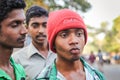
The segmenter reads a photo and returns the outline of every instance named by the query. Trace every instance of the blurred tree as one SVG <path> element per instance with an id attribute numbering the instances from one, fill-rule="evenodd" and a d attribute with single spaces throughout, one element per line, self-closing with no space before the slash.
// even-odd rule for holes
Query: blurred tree
<path id="1" fill-rule="evenodd" d="M 114 22 L 112 29 L 112 30 L 107 33 L 105 38 L 104 47 L 107 51 L 112 52 L 120 52 L 120 16 L 118 16 L 115 20 L 114 18 L 113 24 Z"/>
<path id="2" fill-rule="evenodd" d="M 90 31 L 88 31 L 89 36 L 93 38 L 93 42 L 90 43 L 90 44 L 95 46 L 96 50 L 98 49 L 102 49 L 102 48 L 104 44 L 103 44 L 104 39 L 103 40 L 100 38 L 104 38 L 103 37 L 99 37 L 98 34 L 99 36 L 102 32 L 104 35 L 107 34 L 108 30 L 107 28 L 108 24 L 109 23 L 105 21 L 101 23 L 101 27 L 97 28 L 89 26 L 87 26 Z"/>
<path id="3" fill-rule="evenodd" d="M 97 50 L 100 48 L 101 49 L 104 51 L 109 52 L 107 53 L 112 52 L 120 52 L 120 16 L 119 16 L 113 20 L 113 25 L 111 29 L 109 31 L 108 26 L 109 28 L 108 24 L 109 26 L 108 22 L 105 21 L 101 23 L 100 27 L 98 27 L 98 28 L 87 25 L 88 29 L 88 33 L 89 37 L 92 37 L 93 41 L 88 43 L 87 45 L 89 52 L 91 48 L 89 47 L 92 47 L 92 50 L 96 51 Z M 101 40 L 96 37 L 98 35 L 102 33 L 106 34 L 105 35 L 104 39 Z M 100 36 L 99 38 L 101 38 Z"/>
<path id="4" fill-rule="evenodd" d="M 52 10 L 63 8 L 73 8 L 77 10 L 81 10 L 82 12 L 86 12 L 87 10 L 91 8 L 90 2 L 89 4 L 86 0 L 61 0 L 62 1 L 61 4 L 63 1 L 63 5 L 60 4 L 60 0 L 47 0 L 49 2 L 48 6 L 49 4 L 49 8 L 50 12 Z M 59 3 L 58 4 L 58 2 L 59 2 Z"/>
<path id="5" fill-rule="evenodd" d="M 43 2 L 46 0 L 25 0 L 25 1 L 27 5 L 26 9 L 27 9 L 31 6 L 34 5 L 38 5 L 43 7 L 47 9 L 49 7 Z"/>
<path id="6" fill-rule="evenodd" d="M 49 10 L 47 11 L 51 11 L 63 8 L 70 8 L 81 11 L 82 12 L 87 12 L 91 7 L 90 3 L 85 0 L 25 0 L 27 4 L 27 8 L 28 8 L 32 5 L 36 4 L 41 6 L 47 9 Z"/>

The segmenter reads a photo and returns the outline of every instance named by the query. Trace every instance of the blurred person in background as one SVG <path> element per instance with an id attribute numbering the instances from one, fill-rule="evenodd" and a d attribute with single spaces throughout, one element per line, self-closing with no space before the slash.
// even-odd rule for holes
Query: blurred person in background
<path id="1" fill-rule="evenodd" d="M 95 62 L 96 58 L 96 57 L 93 52 L 92 50 L 91 52 L 88 60 L 89 60 L 91 65 L 92 64 Z"/>
<path id="2" fill-rule="evenodd" d="M 117 52 L 114 57 L 115 63 L 119 64 L 120 62 L 120 56 Z"/>
<path id="3" fill-rule="evenodd" d="M 99 48 L 98 52 L 97 57 L 98 55 L 98 68 L 101 72 L 105 72 L 103 71 L 103 67 L 104 61 L 102 52 Z"/>

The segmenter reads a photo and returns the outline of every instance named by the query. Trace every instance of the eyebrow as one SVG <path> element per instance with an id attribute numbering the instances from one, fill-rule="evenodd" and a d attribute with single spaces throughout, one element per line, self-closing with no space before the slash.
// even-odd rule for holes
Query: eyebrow
<path id="1" fill-rule="evenodd" d="M 10 25 L 14 23 L 21 23 L 26 21 L 24 20 L 25 21 L 19 20 L 15 20 L 11 21 L 8 25 Z"/>
<path id="2" fill-rule="evenodd" d="M 70 29 L 75 29 L 75 31 L 85 31 L 81 28 L 72 28 Z M 70 30 L 68 29 L 64 30 L 62 30 L 62 32 L 66 32 Z"/>
<path id="3" fill-rule="evenodd" d="M 48 22 L 41 22 L 43 23 L 36 22 L 31 23 L 34 24 L 46 24 Z"/>
<path id="4" fill-rule="evenodd" d="M 40 24 L 37 22 L 33 22 L 32 25 L 35 24 Z"/>
<path id="5" fill-rule="evenodd" d="M 76 31 L 85 31 L 81 28 L 77 28 Z"/>

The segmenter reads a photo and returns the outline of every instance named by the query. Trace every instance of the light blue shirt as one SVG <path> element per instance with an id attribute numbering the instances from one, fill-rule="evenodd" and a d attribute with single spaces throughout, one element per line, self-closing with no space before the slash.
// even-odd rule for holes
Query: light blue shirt
<path id="1" fill-rule="evenodd" d="M 57 71 L 55 60 L 54 63 L 52 65 L 45 68 L 44 69 L 38 76 L 38 77 L 33 80 L 66 80 L 64 76 L 61 74 L 60 73 L 59 71 L 58 73 L 58 69 Z M 99 71 L 95 69 L 91 66 L 82 58 L 80 58 L 80 60 L 82 63 L 84 67 L 86 76 L 86 80 L 106 80 L 103 74 Z"/>
<path id="2" fill-rule="evenodd" d="M 21 64 L 24 68 L 27 75 L 27 80 L 31 80 L 43 70 L 43 68 L 49 65 L 53 62 L 56 57 L 56 54 L 51 51 L 48 52 L 48 55 L 46 59 L 37 49 L 36 49 L 32 43 L 31 44 L 26 47 L 25 47 L 14 53 L 13 54 L 12 56 L 16 62 L 17 63 Z"/>
<path id="3" fill-rule="evenodd" d="M 91 75 L 87 69 L 87 68 L 84 67 L 86 76 L 86 80 L 94 80 L 93 76 Z M 57 74 L 57 78 L 61 80 L 66 80 L 64 76 L 58 71 Z"/>

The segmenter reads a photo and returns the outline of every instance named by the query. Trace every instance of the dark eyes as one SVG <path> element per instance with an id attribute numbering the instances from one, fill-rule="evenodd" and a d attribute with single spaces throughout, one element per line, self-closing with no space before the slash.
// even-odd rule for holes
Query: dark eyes
<path id="1" fill-rule="evenodd" d="M 42 26 L 46 28 L 46 24 L 48 23 L 43 23 Z"/>
<path id="2" fill-rule="evenodd" d="M 59 35 L 63 38 L 65 38 L 67 35 L 67 33 L 64 32 Z"/>
<path id="3" fill-rule="evenodd" d="M 69 36 L 70 34 L 67 32 L 61 32 L 60 35 L 62 38 L 65 38 Z M 75 36 L 80 37 L 83 35 L 84 35 L 84 33 L 79 31 L 75 33 Z"/>
<path id="4" fill-rule="evenodd" d="M 35 28 L 39 27 L 39 24 L 32 24 L 33 28 Z"/>
<path id="5" fill-rule="evenodd" d="M 77 34 L 76 32 L 76 36 L 80 37 L 81 36 L 85 33 L 81 32 L 78 32 Z"/>
<path id="6" fill-rule="evenodd" d="M 12 23 L 11 26 L 12 27 L 14 28 L 19 26 L 23 24 L 25 25 L 25 20 L 24 22 L 18 21 L 16 21 Z"/>
<path id="7" fill-rule="evenodd" d="M 40 23 L 42 24 L 37 23 L 34 23 L 32 24 L 33 28 L 38 28 L 41 24 L 45 29 L 46 27 L 46 21 L 45 23 Z"/>

